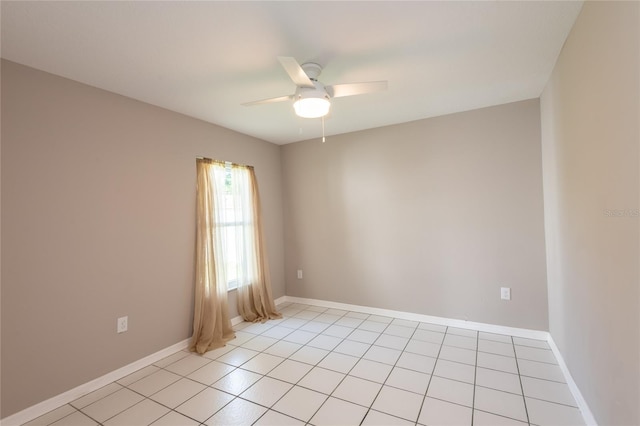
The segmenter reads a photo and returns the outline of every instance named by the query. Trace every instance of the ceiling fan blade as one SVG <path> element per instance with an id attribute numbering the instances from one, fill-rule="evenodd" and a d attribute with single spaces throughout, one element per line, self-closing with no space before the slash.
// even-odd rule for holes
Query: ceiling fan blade
<path id="1" fill-rule="evenodd" d="M 344 84 L 340 84 L 324 87 L 331 98 L 343 97 L 355 95 L 371 93 L 387 90 L 387 81 L 377 81 L 373 82 L 352 83 Z"/>
<path id="2" fill-rule="evenodd" d="M 244 106 L 251 106 L 265 104 L 280 102 L 285 101 L 292 99 L 293 99 L 293 95 L 286 95 L 288 96 L 284 96 L 254 101 L 241 104 Z"/>
<path id="3" fill-rule="evenodd" d="M 313 88 L 315 87 L 313 83 L 299 64 L 293 57 L 278 57 L 278 59 L 285 70 L 296 85 L 296 86 L 301 87 Z"/>

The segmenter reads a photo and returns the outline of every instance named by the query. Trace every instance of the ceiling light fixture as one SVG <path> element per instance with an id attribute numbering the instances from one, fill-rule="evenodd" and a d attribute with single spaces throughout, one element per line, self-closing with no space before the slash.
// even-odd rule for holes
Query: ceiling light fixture
<path id="1" fill-rule="evenodd" d="M 330 106 L 329 96 L 323 86 L 317 82 L 313 83 L 317 86 L 314 88 L 298 88 L 297 92 L 294 96 L 295 101 L 293 105 L 296 114 L 301 117 L 306 118 L 318 118 L 326 116 L 329 112 Z"/>

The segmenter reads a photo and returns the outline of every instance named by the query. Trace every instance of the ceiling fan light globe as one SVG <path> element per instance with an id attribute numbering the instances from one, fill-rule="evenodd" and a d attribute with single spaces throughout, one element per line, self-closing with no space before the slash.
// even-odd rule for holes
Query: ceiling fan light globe
<path id="1" fill-rule="evenodd" d="M 302 97 L 294 102 L 294 109 L 297 115 L 304 118 L 319 118 L 328 114 L 330 108 L 330 104 L 329 100 L 323 97 Z"/>

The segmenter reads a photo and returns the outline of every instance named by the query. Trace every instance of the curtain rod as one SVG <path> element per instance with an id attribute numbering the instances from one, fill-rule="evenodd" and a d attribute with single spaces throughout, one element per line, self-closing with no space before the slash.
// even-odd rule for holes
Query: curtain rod
<path id="1" fill-rule="evenodd" d="M 233 166 L 244 167 L 251 168 L 255 168 L 251 165 L 241 164 L 228 161 L 224 161 L 210 158 L 206 157 L 198 156 L 195 158 L 198 160 L 205 160 L 222 163 L 226 164 L 228 163 L 232 165 Z"/>

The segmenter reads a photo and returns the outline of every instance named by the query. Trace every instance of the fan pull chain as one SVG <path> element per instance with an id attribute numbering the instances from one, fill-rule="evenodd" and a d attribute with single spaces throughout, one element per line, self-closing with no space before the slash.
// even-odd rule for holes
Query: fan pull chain
<path id="1" fill-rule="evenodd" d="M 322 143 L 325 143 L 325 131 L 324 120 L 324 116 L 321 118 L 322 122 Z"/>

